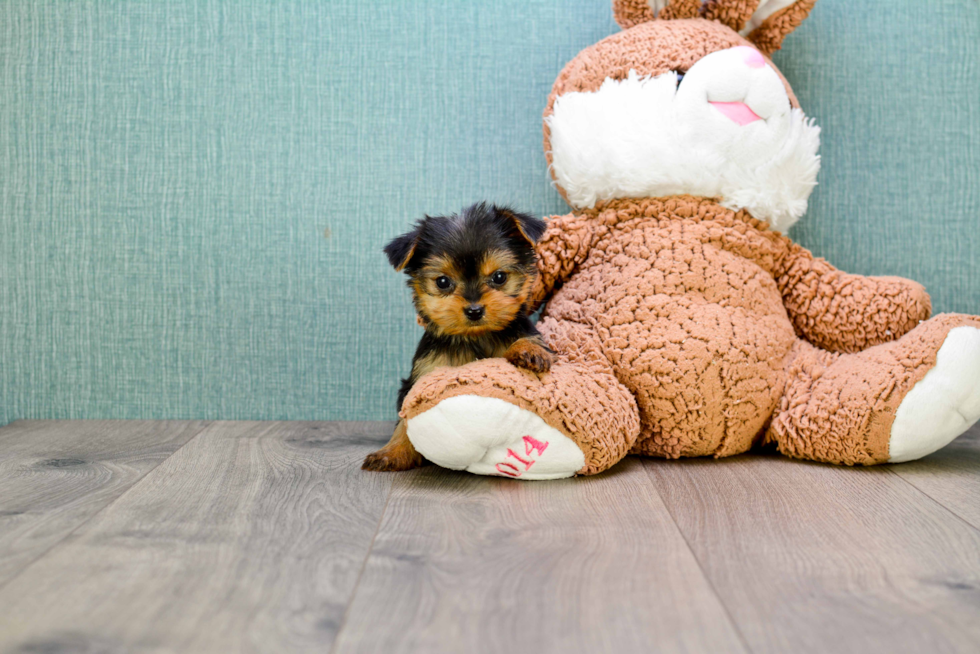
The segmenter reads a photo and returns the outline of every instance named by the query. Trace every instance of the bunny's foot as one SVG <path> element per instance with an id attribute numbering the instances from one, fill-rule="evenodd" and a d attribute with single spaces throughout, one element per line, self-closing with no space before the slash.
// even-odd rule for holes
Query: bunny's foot
<path id="1" fill-rule="evenodd" d="M 905 397 L 898 408 L 891 431 L 889 447 L 890 462 L 897 463 L 919 459 L 945 446 L 968 429 L 980 419 L 980 328 L 973 326 L 961 326 L 950 330 L 936 356 L 936 363 Z"/>
<path id="2" fill-rule="evenodd" d="M 946 446 L 980 419 L 980 317 L 944 313 L 924 322 L 900 338 L 853 354 L 832 354 L 799 340 L 795 345 L 786 390 L 766 436 L 768 440 L 777 442 L 782 453 L 793 457 L 846 465 L 865 465 L 916 460 Z"/>
<path id="3" fill-rule="evenodd" d="M 564 351 L 546 373 L 537 374 L 514 366 L 503 359 L 485 359 L 456 368 L 440 368 L 419 380 L 405 399 L 401 416 L 407 421 L 409 439 L 425 458 L 444 467 L 476 473 L 523 479 L 545 479 L 594 474 L 611 467 L 628 453 L 639 433 L 639 414 L 632 393 L 614 378 L 610 365 L 595 352 L 595 339 L 583 326 L 551 324 L 552 346 L 556 351 Z M 594 353 L 588 361 L 582 353 Z M 570 353 L 580 360 L 570 361 Z"/>
<path id="4" fill-rule="evenodd" d="M 408 421 L 409 436 L 416 448 L 430 460 L 443 467 L 484 475 L 492 475 L 531 480 L 541 480 L 571 477 L 585 466 L 584 453 L 571 439 L 547 424 L 534 413 L 499 399 L 474 395 L 462 395 L 448 398 Z"/>

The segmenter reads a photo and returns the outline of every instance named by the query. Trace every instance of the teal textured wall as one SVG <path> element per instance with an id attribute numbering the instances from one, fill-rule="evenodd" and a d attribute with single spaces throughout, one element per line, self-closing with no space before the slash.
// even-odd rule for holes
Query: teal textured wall
<path id="1" fill-rule="evenodd" d="M 62 0 L 6 0 L 0 10 L 0 424 L 19 418 L 134 418 L 391 419 L 395 392 L 419 334 L 401 278 L 387 267 L 379 248 L 423 212 L 446 212 L 485 197 L 543 214 L 565 211 L 548 182 L 541 147 L 540 114 L 555 75 L 576 52 L 616 30 L 607 0 L 412 1 L 180 0 L 165 3 Z M 846 270 L 909 276 L 926 283 L 938 309 L 980 312 L 980 4 L 975 0 L 820 0 L 813 15 L 775 57 L 808 111 L 824 127 L 823 170 L 808 215 L 793 233 L 801 242 Z"/>

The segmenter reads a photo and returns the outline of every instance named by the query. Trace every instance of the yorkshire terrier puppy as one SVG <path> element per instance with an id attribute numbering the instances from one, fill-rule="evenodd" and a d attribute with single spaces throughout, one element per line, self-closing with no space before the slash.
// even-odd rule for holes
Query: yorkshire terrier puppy
<path id="1" fill-rule="evenodd" d="M 548 372 L 554 357 L 528 316 L 529 296 L 538 271 L 534 245 L 546 229 L 544 221 L 506 208 L 480 203 L 448 217 L 427 217 L 417 222 L 413 230 L 396 238 L 384 248 L 391 265 L 409 276 L 408 285 L 412 289 L 418 322 L 425 330 L 414 356 L 410 376 L 402 381 L 397 402 L 399 412 L 407 394 L 418 379 L 436 368 L 460 366 L 484 358 L 503 357 L 516 366 L 538 373 Z M 407 470 L 422 465 L 424 460 L 408 439 L 405 421 L 400 419 L 391 439 L 385 447 L 367 456 L 362 467 L 367 470 L 390 471 Z"/>

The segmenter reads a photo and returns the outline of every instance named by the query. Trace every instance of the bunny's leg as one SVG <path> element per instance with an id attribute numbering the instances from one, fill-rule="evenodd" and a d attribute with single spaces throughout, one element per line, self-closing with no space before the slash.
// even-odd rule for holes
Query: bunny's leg
<path id="1" fill-rule="evenodd" d="M 980 318 L 946 313 L 925 322 L 897 340 L 851 354 L 829 353 L 801 340 L 795 344 L 788 363 L 787 388 L 766 435 L 767 441 L 776 441 L 781 452 L 791 457 L 848 465 L 864 465 L 915 460 L 942 448 L 980 419 Z"/>
<path id="2" fill-rule="evenodd" d="M 586 325 L 546 319 L 539 327 L 550 347 L 559 355 L 550 372 L 539 375 L 516 368 L 503 359 L 485 359 L 461 367 L 438 369 L 418 381 L 403 404 L 402 417 L 406 420 L 409 438 L 422 455 L 440 466 L 481 474 L 526 479 L 550 479 L 602 472 L 624 457 L 637 438 L 639 427 L 638 411 L 632 394 L 616 379 L 595 335 Z"/>

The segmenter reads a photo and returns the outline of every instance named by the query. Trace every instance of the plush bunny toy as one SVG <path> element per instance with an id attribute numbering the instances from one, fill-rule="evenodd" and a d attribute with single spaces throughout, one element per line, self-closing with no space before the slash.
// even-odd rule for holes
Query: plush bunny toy
<path id="1" fill-rule="evenodd" d="M 759 443 L 773 443 L 787 456 L 836 464 L 864 465 L 915 460 L 946 445 L 980 418 L 980 317 L 946 314 L 929 319 L 931 301 L 921 285 L 903 278 L 848 275 L 794 243 L 783 234 L 804 212 L 819 169 L 818 131 L 769 57 L 805 18 L 816 0 L 615 0 L 613 11 L 624 30 L 582 51 L 559 73 L 544 113 L 544 145 L 554 182 L 573 212 L 552 218 L 537 248 L 540 260 L 535 302 L 548 301 L 539 327 L 559 359 L 549 373 L 537 376 L 496 358 L 436 371 L 419 381 L 403 405 L 410 440 L 421 454 L 442 467 L 524 479 L 547 479 L 602 472 L 630 453 L 671 458 L 742 453 Z"/>

